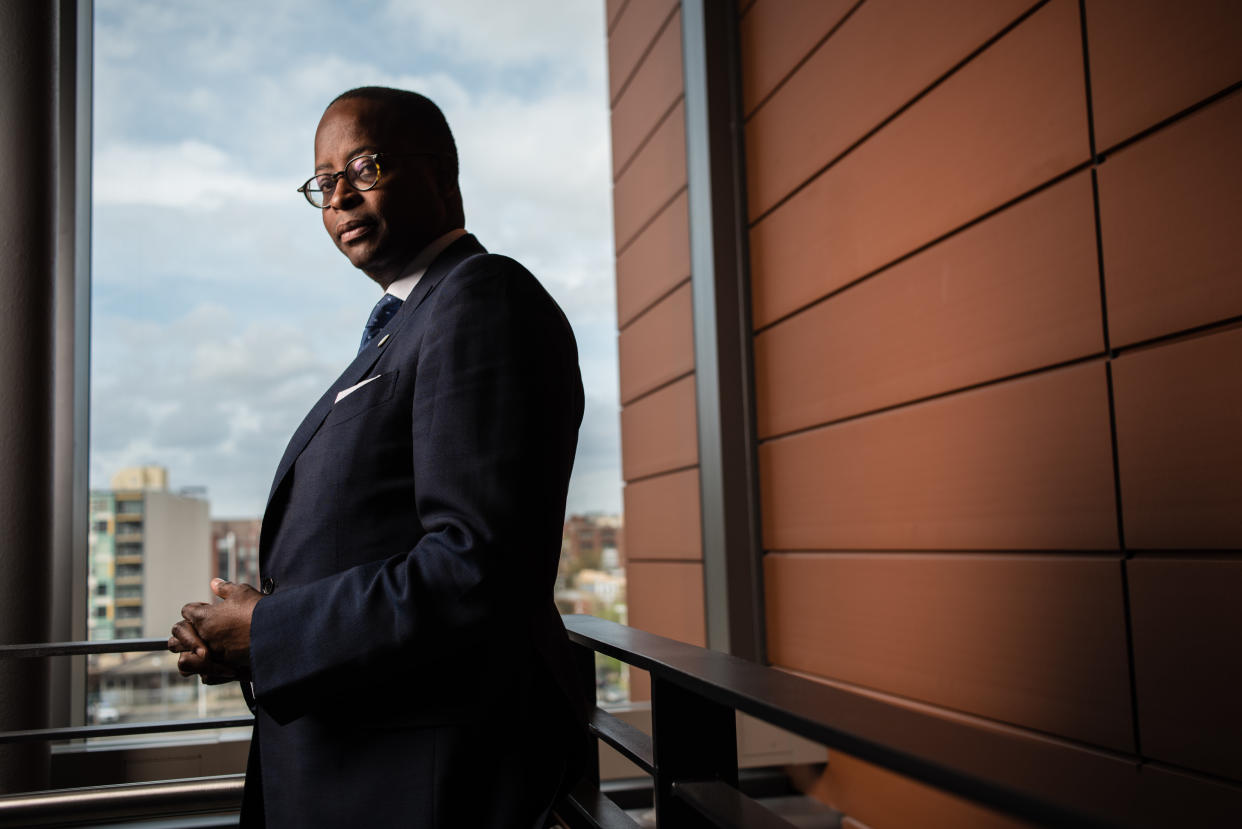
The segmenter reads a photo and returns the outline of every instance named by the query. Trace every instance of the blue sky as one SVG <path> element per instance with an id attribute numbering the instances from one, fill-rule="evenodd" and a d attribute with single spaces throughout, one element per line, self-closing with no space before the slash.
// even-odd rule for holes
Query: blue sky
<path id="1" fill-rule="evenodd" d="M 568 506 L 571 511 L 620 511 L 620 488 L 615 313 L 604 14 L 602 0 L 495 0 L 332 2 L 325 0 L 189 3 L 95 0 L 91 484 L 102 488 L 120 466 L 155 462 L 169 467 L 173 487 L 204 485 L 216 516 L 259 515 L 286 440 L 314 401 L 350 360 L 378 288 L 340 256 L 295 187 L 311 175 L 313 130 L 326 103 L 347 87 L 380 84 L 418 90 L 440 103 L 458 139 L 467 225 L 489 249 L 516 257 L 537 275 L 566 311 L 578 337 L 588 403 Z"/>

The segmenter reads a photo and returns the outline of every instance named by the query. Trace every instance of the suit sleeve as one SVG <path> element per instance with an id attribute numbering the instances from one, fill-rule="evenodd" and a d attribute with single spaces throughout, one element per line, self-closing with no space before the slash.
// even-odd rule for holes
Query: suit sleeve
<path id="1" fill-rule="evenodd" d="M 268 596 L 257 604 L 251 626 L 251 665 L 258 703 L 278 722 L 288 722 L 350 683 L 385 680 L 397 664 L 408 665 L 429 650 L 451 648 L 482 631 L 499 629 L 515 613 L 532 614 L 550 601 L 566 493 L 582 411 L 582 391 L 573 336 L 560 309 L 524 269 L 503 257 L 487 256 L 438 285 L 418 356 L 411 414 L 415 504 L 425 535 L 408 551 Z"/>

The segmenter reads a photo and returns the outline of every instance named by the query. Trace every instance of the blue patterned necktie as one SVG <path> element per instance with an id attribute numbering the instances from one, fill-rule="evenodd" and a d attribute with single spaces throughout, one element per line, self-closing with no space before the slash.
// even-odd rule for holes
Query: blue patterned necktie
<path id="1" fill-rule="evenodd" d="M 402 304 L 402 300 L 394 295 L 385 293 L 374 307 L 366 324 L 360 344 L 358 353 L 360 354 L 386 324 L 390 321 Z"/>

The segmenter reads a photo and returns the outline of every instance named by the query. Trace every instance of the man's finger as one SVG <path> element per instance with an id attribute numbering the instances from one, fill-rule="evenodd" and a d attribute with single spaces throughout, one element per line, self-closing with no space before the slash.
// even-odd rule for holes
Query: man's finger
<path id="1" fill-rule="evenodd" d="M 234 586 L 230 581 L 222 578 L 214 578 L 210 584 L 212 592 L 218 597 L 224 599 L 228 598 Z"/>
<path id="2" fill-rule="evenodd" d="M 188 621 L 182 620 L 172 627 L 168 648 L 173 653 L 193 652 L 203 656 L 207 656 L 207 645 Z"/>
<path id="3" fill-rule="evenodd" d="M 201 618 L 202 611 L 210 607 L 207 603 L 201 602 L 194 602 L 184 605 L 181 611 L 182 617 L 193 624 L 197 618 Z"/>
<path id="4" fill-rule="evenodd" d="M 201 674 L 207 669 L 208 663 L 206 657 L 192 652 L 184 652 L 179 655 L 177 665 L 179 673 L 183 676 L 189 676 L 195 674 Z"/>

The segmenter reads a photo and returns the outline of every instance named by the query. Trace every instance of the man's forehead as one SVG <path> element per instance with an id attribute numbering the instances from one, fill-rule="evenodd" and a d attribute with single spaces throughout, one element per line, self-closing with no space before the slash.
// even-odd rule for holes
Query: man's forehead
<path id="1" fill-rule="evenodd" d="M 357 98 L 338 100 L 326 110 L 319 123 L 315 137 L 315 153 L 317 165 L 324 166 L 329 162 L 328 156 L 342 153 L 350 157 L 355 154 L 366 151 L 390 150 L 402 142 L 406 132 L 400 128 L 393 108 L 380 102 Z"/>

